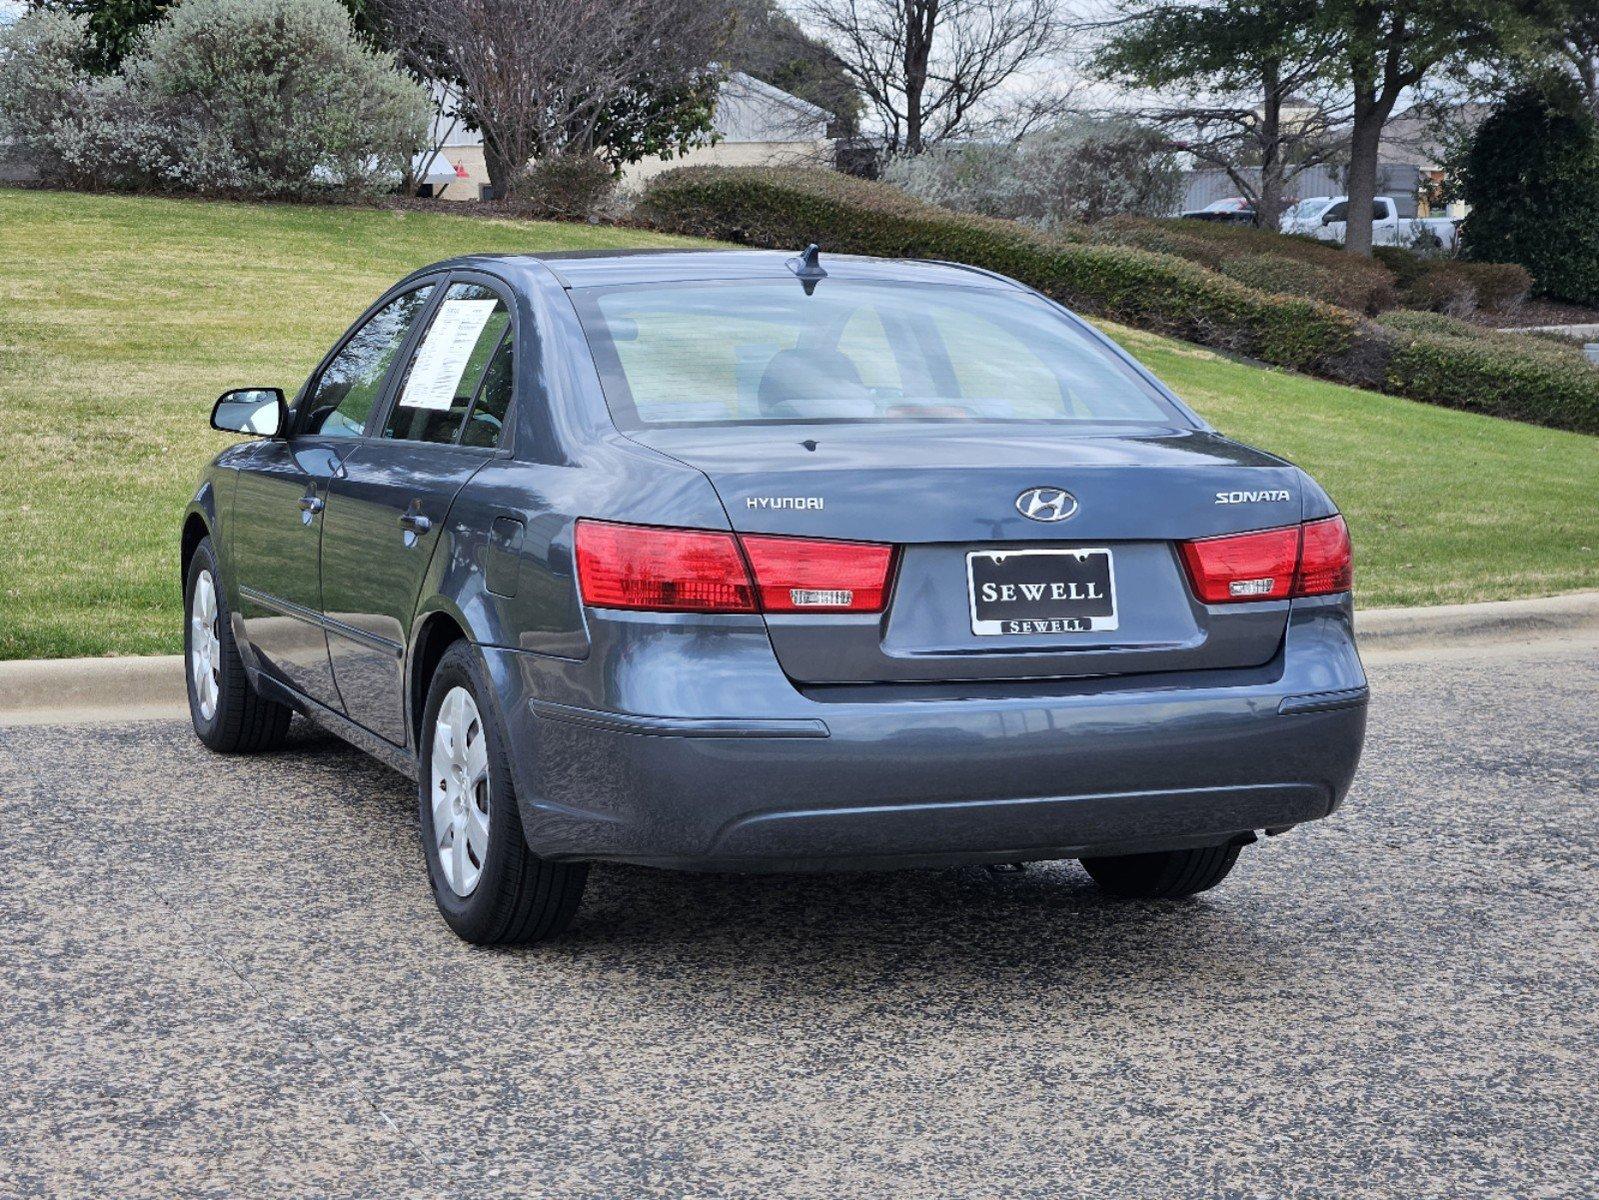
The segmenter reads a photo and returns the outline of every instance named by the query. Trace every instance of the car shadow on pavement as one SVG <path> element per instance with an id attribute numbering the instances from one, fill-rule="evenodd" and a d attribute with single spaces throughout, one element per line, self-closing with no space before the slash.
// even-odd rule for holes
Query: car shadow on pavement
<path id="1" fill-rule="evenodd" d="M 849 995 L 866 980 L 886 997 L 903 984 L 915 991 L 931 973 L 950 986 L 983 989 L 1002 982 L 1069 986 L 1080 991 L 1124 983 L 1131 974 L 1145 981 L 1192 988 L 1217 970 L 1233 976 L 1274 969 L 1268 958 L 1292 953 L 1291 943 L 1270 933 L 1270 913 L 1248 883 L 1248 851 L 1238 873 L 1211 894 L 1178 902 L 1129 902 L 1104 896 L 1075 861 L 1036 863 L 1017 873 L 996 873 L 984 867 L 866 872 L 779 874 L 691 873 L 615 864 L 594 865 L 582 908 L 569 931 L 551 944 L 494 950 L 460 947 L 441 920 L 426 920 L 412 935 L 445 955 L 492 956 L 531 971 L 626 964 L 621 975 L 642 980 L 690 976 L 698 987 L 724 987 L 748 999 L 781 983 L 784 994 Z M 331 736 L 299 723 L 288 749 L 254 761 L 297 775 L 339 779 L 338 793 L 351 809 L 339 831 L 368 843 L 348 850 L 370 859 L 375 877 L 421 879 L 406 856 L 419 853 L 413 785 Z"/>

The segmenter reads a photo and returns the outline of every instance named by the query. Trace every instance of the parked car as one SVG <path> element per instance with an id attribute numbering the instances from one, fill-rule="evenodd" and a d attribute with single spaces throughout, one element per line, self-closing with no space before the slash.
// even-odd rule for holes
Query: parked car
<path id="1" fill-rule="evenodd" d="M 1255 224 L 1256 214 L 1254 206 L 1246 197 L 1229 197 L 1214 201 L 1202 208 L 1181 213 L 1183 219 L 1198 220 L 1247 225 Z"/>
<path id="2" fill-rule="evenodd" d="M 470 942 L 515 942 L 553 936 L 574 914 L 590 862 L 744 871 L 898 867 L 1076 858 L 1115 896 L 1181 897 L 1218 884 L 1248 842 L 1331 814 L 1348 790 L 1362 745 L 1368 692 L 1352 631 L 1350 544 L 1343 519 L 1322 489 L 1295 465 L 1223 437 L 1093 326 L 1012 280 L 960 265 L 819 256 L 813 247 L 796 258 L 758 250 L 468 257 L 425 267 L 388 290 L 338 341 L 289 404 L 276 388 L 232 390 L 215 404 L 213 426 L 254 436 L 209 464 L 185 512 L 181 544 L 190 707 L 198 738 L 221 753 L 279 746 L 296 711 L 416 779 L 427 872 L 443 919 Z"/>
<path id="3" fill-rule="evenodd" d="M 1457 223 L 1449 218 L 1400 217 L 1392 197 L 1378 196 L 1374 201 L 1373 244 L 1407 248 L 1453 250 L 1457 243 Z M 1340 244 L 1344 243 L 1347 226 L 1348 200 L 1346 196 L 1311 197 L 1291 207 L 1283 216 L 1280 225 L 1282 233 L 1307 235 Z"/>

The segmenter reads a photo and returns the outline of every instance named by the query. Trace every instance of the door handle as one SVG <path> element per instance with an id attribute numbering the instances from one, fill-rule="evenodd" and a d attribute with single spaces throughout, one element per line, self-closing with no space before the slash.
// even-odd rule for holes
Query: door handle
<path id="1" fill-rule="evenodd" d="M 419 513 L 407 512 L 399 518 L 400 525 L 408 532 L 418 535 L 425 533 L 432 527 L 429 518 Z"/>
<path id="2" fill-rule="evenodd" d="M 301 519 L 303 524 L 309 525 L 315 516 L 325 508 L 325 501 L 319 496 L 308 494 L 300 498 L 299 505 L 302 514 Z"/>

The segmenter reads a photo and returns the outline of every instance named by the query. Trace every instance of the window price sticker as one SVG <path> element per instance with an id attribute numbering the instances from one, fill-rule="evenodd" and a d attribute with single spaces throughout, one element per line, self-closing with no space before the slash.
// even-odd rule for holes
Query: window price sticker
<path id="1" fill-rule="evenodd" d="M 487 322 L 498 304 L 494 299 L 451 299 L 443 302 L 418 351 L 400 401 L 400 406 L 442 411 L 452 408 L 466 366 Z"/>

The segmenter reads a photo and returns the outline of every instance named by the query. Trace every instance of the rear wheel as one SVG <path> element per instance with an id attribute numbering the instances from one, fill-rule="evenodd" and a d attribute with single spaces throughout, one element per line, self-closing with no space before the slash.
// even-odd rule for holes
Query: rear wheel
<path id="1" fill-rule="evenodd" d="M 199 739 L 212 750 L 223 753 L 249 753 L 278 748 L 283 744 L 292 718 L 291 708 L 260 696 L 249 682 L 233 635 L 212 544 L 207 537 L 200 542 L 190 562 L 186 583 L 185 661 L 191 722 Z"/>
<path id="2" fill-rule="evenodd" d="M 1117 897 L 1143 899 L 1175 899 L 1192 895 L 1218 885 L 1230 872 L 1241 848 L 1237 843 L 1218 846 L 1110 857 L 1084 858 L 1081 863 L 1101 889 Z"/>
<path id="3" fill-rule="evenodd" d="M 468 643 L 461 641 L 445 652 L 430 682 L 420 736 L 419 802 L 421 831 L 432 890 L 443 919 L 461 939 L 478 944 L 532 943 L 556 936 L 566 928 L 578 908 L 587 878 L 587 864 L 548 863 L 532 854 L 525 840 L 503 737 L 487 700 L 490 686 Z"/>

